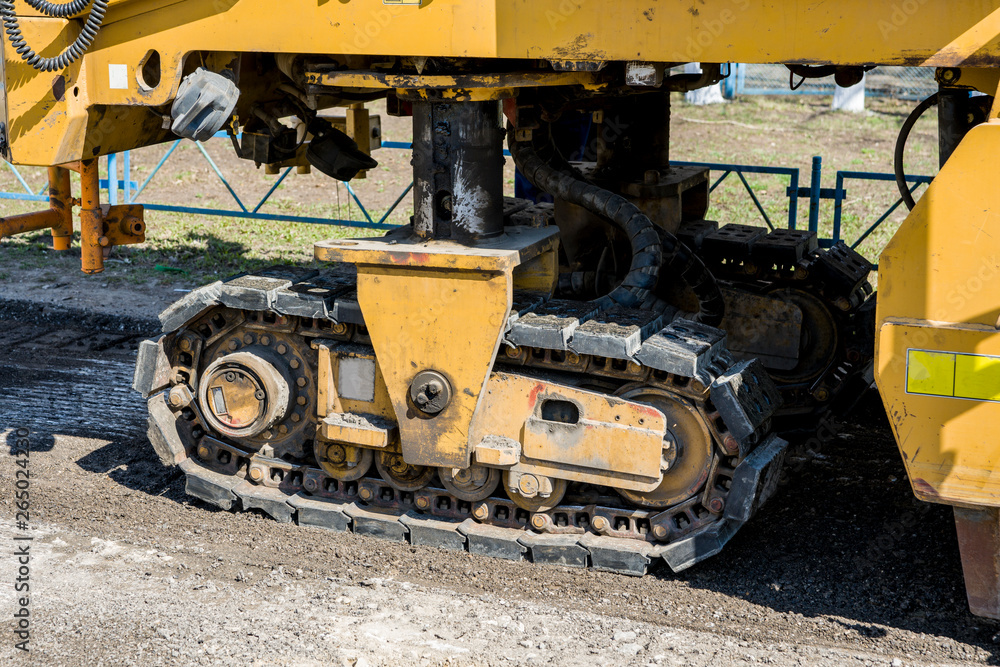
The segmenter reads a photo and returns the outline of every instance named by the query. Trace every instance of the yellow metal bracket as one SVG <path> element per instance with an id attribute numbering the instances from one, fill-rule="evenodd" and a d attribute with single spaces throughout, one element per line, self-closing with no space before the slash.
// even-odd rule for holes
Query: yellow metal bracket
<path id="1" fill-rule="evenodd" d="M 509 461 L 511 472 L 550 476 L 588 483 L 606 485 L 643 492 L 653 491 L 660 483 L 663 442 L 667 424 L 662 412 L 651 406 L 533 378 L 504 373 L 493 373 L 488 383 L 483 405 L 473 425 L 477 463 L 498 465 L 493 442 L 497 438 L 521 445 L 521 456 L 515 461 Z M 554 405 L 561 414 L 555 417 L 546 413 L 546 404 Z"/>
<path id="2" fill-rule="evenodd" d="M 378 239 L 330 240 L 315 244 L 316 259 L 357 264 L 358 299 L 399 427 L 403 459 L 411 465 L 463 468 L 469 467 L 474 444 L 470 438 L 471 425 L 499 347 L 511 305 L 514 271 L 518 266 L 557 248 L 558 229 L 509 227 L 502 236 L 484 240 L 471 247 L 448 240 L 420 240 L 398 234 Z M 443 410 L 431 416 L 421 411 L 411 400 L 411 383 L 424 370 L 442 374 L 450 386 L 450 398 Z"/>

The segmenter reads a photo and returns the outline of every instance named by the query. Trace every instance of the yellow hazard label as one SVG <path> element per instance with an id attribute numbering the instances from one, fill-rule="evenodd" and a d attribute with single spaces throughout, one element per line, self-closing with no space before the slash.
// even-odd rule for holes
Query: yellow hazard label
<path id="1" fill-rule="evenodd" d="M 979 400 L 1000 401 L 1000 357 L 913 349 L 908 349 L 907 357 L 906 393 Z"/>

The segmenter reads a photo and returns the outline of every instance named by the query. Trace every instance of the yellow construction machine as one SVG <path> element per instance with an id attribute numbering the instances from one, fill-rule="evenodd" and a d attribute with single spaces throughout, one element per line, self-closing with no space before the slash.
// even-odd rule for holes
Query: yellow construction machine
<path id="1" fill-rule="evenodd" d="M 96 274 L 111 246 L 143 242 L 147 227 L 142 206 L 101 204 L 97 163 L 100 156 L 183 137 L 200 140 L 226 131 L 240 157 L 268 167 L 308 165 L 339 181 L 374 167 L 366 103 L 384 99 L 389 114 L 412 117 L 414 197 L 412 222 L 379 238 L 335 239 L 314 246 L 322 270 L 280 266 L 206 285 L 162 313 L 163 334 L 139 350 L 134 387 L 148 399 L 151 443 L 165 464 L 183 469 L 189 494 L 224 508 L 256 508 L 285 521 L 497 556 L 641 575 L 660 558 L 678 571 L 718 552 L 773 491 L 787 443 L 779 434 L 810 428 L 828 411 L 843 409 L 876 379 L 917 497 L 954 506 L 970 602 L 974 613 L 1000 618 L 1000 448 L 989 430 L 1000 418 L 1000 203 L 998 108 L 992 106 L 1000 79 L 1000 2 L 929 0 L 693 0 L 689 1 L 485 0 L 0 0 L 4 29 L 1 153 L 12 163 L 50 167 L 50 209 L 0 220 L 0 236 L 51 228 L 54 248 L 69 249 L 78 207 L 82 269 Z M 914 112 L 939 106 L 943 167 L 881 257 L 877 312 L 866 260 L 842 244 L 821 248 L 814 231 L 758 229 L 711 219 L 707 170 L 670 163 L 670 94 L 717 84 L 730 62 L 786 64 L 796 76 L 833 76 L 845 86 L 880 64 L 935 67 L 941 91 Z M 582 115 L 599 128 L 592 160 L 566 154 L 559 124 Z M 504 142 L 521 175 L 553 203 L 503 197 Z M 688 62 L 702 62 L 700 74 L 677 73 Z M 71 172 L 79 172 L 80 197 L 71 194 Z"/>

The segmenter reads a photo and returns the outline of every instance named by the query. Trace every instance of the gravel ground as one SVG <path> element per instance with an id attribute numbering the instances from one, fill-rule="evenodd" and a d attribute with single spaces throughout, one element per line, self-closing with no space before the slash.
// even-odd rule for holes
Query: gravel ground
<path id="1" fill-rule="evenodd" d="M 995 664 L 1000 661 L 1000 625 L 968 614 L 950 509 L 915 501 L 877 399 L 873 394 L 847 424 L 824 424 L 824 437 L 798 443 L 778 496 L 716 558 L 678 575 L 663 567 L 642 578 L 497 560 L 276 523 L 257 513 L 226 513 L 184 495 L 181 473 L 161 466 L 146 439 L 144 405 L 128 388 L 137 340 L 155 328 L 156 305 L 124 317 L 0 299 L 0 535 L 6 555 L 15 547 L 14 448 L 17 428 L 29 429 L 31 445 L 31 652 L 14 650 L 15 558 L 0 556 L 0 663 L 43 665 L 193 664 L 366 665 L 712 665 L 760 663 L 778 665 L 884 665 Z M 100 301 L 114 304 L 117 290 L 108 287 Z"/>

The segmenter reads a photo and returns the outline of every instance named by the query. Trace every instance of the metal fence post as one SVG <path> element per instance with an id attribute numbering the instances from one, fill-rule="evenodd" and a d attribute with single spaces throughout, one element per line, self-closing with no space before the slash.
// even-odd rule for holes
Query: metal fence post
<path id="1" fill-rule="evenodd" d="M 131 184 L 130 151 L 125 151 L 123 154 L 123 179 L 124 181 L 123 188 L 124 204 L 131 204 Z"/>
<path id="2" fill-rule="evenodd" d="M 819 209 L 821 192 L 822 156 L 814 156 L 812 160 L 812 166 L 810 192 L 809 231 L 818 232 L 819 220 Z"/>
<path id="3" fill-rule="evenodd" d="M 110 153 L 107 158 L 108 174 L 107 184 L 109 196 L 108 202 L 112 205 L 118 204 L 118 178 L 117 153 Z"/>
<path id="4" fill-rule="evenodd" d="M 724 99 L 731 100 L 735 98 L 737 93 L 737 81 L 740 65 L 736 63 L 730 63 L 729 68 L 729 74 L 722 82 L 722 92 Z"/>

